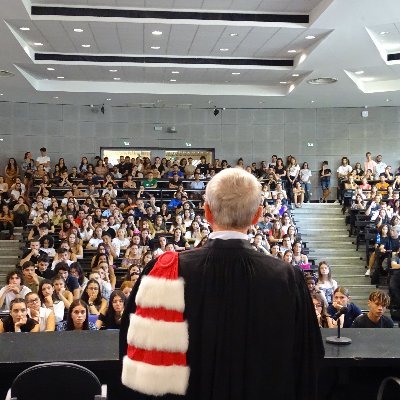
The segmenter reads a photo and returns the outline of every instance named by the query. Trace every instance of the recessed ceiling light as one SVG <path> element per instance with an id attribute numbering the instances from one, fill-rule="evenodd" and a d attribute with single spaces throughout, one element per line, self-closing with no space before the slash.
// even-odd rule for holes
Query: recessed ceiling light
<path id="1" fill-rule="evenodd" d="M 0 141 L 3 142 L 4 140 L 4 138 L 0 138 Z"/>
<path id="2" fill-rule="evenodd" d="M 391 102 L 391 99 L 388 98 L 384 101 L 388 102 Z"/>
<path id="3" fill-rule="evenodd" d="M 122 78 L 117 77 L 112 78 L 115 80 L 120 80 Z"/>
<path id="4" fill-rule="evenodd" d="M 1 93 L 0 92 L 0 96 L 3 96 L 5 94 Z"/>
<path id="5" fill-rule="evenodd" d="M 289 50 L 288 49 L 288 53 L 296 53 L 297 51 L 293 49 Z"/>
<path id="6" fill-rule="evenodd" d="M 219 49 L 221 52 L 225 52 L 230 50 L 227 48 L 221 48 Z"/>
<path id="7" fill-rule="evenodd" d="M 85 48 L 89 48 L 92 46 L 89 44 L 82 44 L 81 46 Z"/>
<path id="8" fill-rule="evenodd" d="M 359 75 L 364 74 L 364 71 L 362 70 L 358 70 L 360 71 L 356 71 L 355 74 Z"/>
<path id="9" fill-rule="evenodd" d="M 261 104 L 265 103 L 262 101 L 257 102 L 260 104 Z"/>
<path id="10" fill-rule="evenodd" d="M 116 69 L 110 69 L 109 72 L 118 72 L 118 70 Z"/>
<path id="11" fill-rule="evenodd" d="M 30 31 L 30 28 L 28 27 L 20 27 L 19 29 L 22 31 Z"/>
<path id="12" fill-rule="evenodd" d="M 34 45 L 37 46 L 43 46 L 43 43 L 39 42 L 35 42 Z"/>
<path id="13" fill-rule="evenodd" d="M 315 39 L 315 36 L 313 35 L 309 35 L 305 37 L 305 39 L 310 40 Z"/>
<path id="14" fill-rule="evenodd" d="M 45 68 L 49 71 L 54 71 L 55 69 L 51 67 Z"/>
<path id="15" fill-rule="evenodd" d="M 171 71 L 172 74 L 178 74 L 181 72 L 177 71 Z"/>
<path id="16" fill-rule="evenodd" d="M 74 28 L 73 31 L 79 33 L 83 32 L 83 29 L 79 28 Z"/>
<path id="17" fill-rule="evenodd" d="M 58 99 L 60 97 L 57 96 L 53 96 L 54 99 Z"/>
<path id="18" fill-rule="evenodd" d="M 238 33 L 230 33 L 229 36 L 234 37 L 238 36 Z"/>
<path id="19" fill-rule="evenodd" d="M 337 78 L 326 77 L 322 77 L 320 78 L 316 78 L 308 80 L 307 83 L 311 84 L 312 85 L 319 85 L 332 84 L 337 82 Z"/>
<path id="20" fill-rule="evenodd" d="M 380 35 L 384 35 L 382 36 L 389 34 L 389 32 L 387 31 L 382 31 L 381 30 Z"/>
<path id="21" fill-rule="evenodd" d="M 315 103 L 315 100 L 311 100 L 311 103 Z"/>
<path id="22" fill-rule="evenodd" d="M 160 49 L 160 46 L 151 46 L 151 49 L 156 50 Z"/>
<path id="23" fill-rule="evenodd" d="M 299 74 L 295 73 L 296 74 L 292 74 L 292 77 L 299 77 Z"/>
<path id="24" fill-rule="evenodd" d="M 58 76 L 57 79 L 64 79 L 66 77 L 62 76 Z"/>
<path id="25" fill-rule="evenodd" d="M 107 98 L 106 101 L 111 101 L 112 99 L 111 98 Z"/>
<path id="26" fill-rule="evenodd" d="M 232 75 L 239 75 L 242 73 L 238 72 L 232 72 Z"/>
<path id="27" fill-rule="evenodd" d="M 286 84 L 289 82 L 285 81 L 281 81 L 278 83 L 282 84 Z"/>
<path id="28" fill-rule="evenodd" d="M 158 36 L 162 35 L 162 31 L 154 30 L 156 31 L 152 31 L 152 34 L 156 36 Z"/>
<path id="29" fill-rule="evenodd" d="M 170 82 L 176 82 L 176 79 L 170 79 Z"/>

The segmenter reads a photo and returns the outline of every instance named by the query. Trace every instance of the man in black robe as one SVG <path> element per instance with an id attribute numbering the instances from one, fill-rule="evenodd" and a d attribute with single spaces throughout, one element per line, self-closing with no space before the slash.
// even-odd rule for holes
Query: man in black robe
<path id="1" fill-rule="evenodd" d="M 316 398 L 319 365 L 324 353 L 321 336 L 312 302 L 301 271 L 279 260 L 254 251 L 246 237 L 247 228 L 258 221 L 263 210 L 260 206 L 261 188 L 256 178 L 241 169 L 232 168 L 220 172 L 207 184 L 205 211 L 207 220 L 214 230 L 204 247 L 179 254 L 178 274 L 184 281 L 185 318 L 188 324 L 189 343 L 186 356 L 190 374 L 185 396 L 166 394 L 161 399 L 220 400 L 255 400 L 259 399 L 278 400 L 311 400 Z M 121 356 L 126 355 L 129 318 L 136 309 L 135 298 L 142 280 L 152 269 L 156 263 L 153 259 L 146 267 L 131 294 L 121 322 L 120 345 Z M 143 399 L 152 398 L 132 389 L 126 399 Z M 149 392 L 157 393 L 157 378 L 149 386 Z"/>

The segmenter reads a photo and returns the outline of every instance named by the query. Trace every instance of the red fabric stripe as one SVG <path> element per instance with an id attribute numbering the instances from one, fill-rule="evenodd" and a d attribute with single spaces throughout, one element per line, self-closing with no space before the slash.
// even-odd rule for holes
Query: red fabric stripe
<path id="1" fill-rule="evenodd" d="M 138 348 L 134 346 L 128 345 L 127 354 L 128 357 L 133 360 L 153 365 L 160 366 L 172 366 L 170 365 L 186 366 L 186 353 L 176 353 L 163 351 L 151 350 L 146 350 Z"/>
<path id="2" fill-rule="evenodd" d="M 174 280 L 178 279 L 178 253 L 174 252 L 168 251 L 159 256 L 156 263 L 153 268 L 148 275 L 158 278 L 162 278 Z"/>
<path id="3" fill-rule="evenodd" d="M 150 318 L 158 321 L 175 322 L 182 322 L 184 321 L 183 317 L 183 313 L 178 311 L 165 309 L 166 308 L 144 308 L 137 306 L 135 314 L 140 316 L 144 318 Z"/>

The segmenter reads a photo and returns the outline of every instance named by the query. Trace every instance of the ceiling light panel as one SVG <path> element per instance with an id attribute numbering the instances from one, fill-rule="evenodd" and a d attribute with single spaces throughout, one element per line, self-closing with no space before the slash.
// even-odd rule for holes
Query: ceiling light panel
<path id="1" fill-rule="evenodd" d="M 235 70 L 224 68 L 212 69 L 214 68 L 185 68 L 178 74 L 172 74 L 171 71 L 175 71 L 170 68 L 160 67 L 145 68 L 143 67 L 119 67 L 117 73 L 111 73 L 108 68 L 97 66 L 87 65 L 83 66 L 71 65 L 66 67 L 62 66 L 57 66 L 55 71 L 47 71 L 43 65 L 39 65 L 19 64 L 18 66 L 37 79 L 48 79 L 67 82 L 72 81 L 116 82 L 163 83 L 169 82 L 170 79 L 176 79 L 178 83 L 187 83 L 202 84 L 206 83 L 217 84 L 225 84 L 226 80 L 230 84 L 246 84 L 259 85 L 261 81 L 263 85 L 275 85 L 281 81 L 290 81 L 291 79 L 287 71 L 275 70 L 270 70 L 266 75 L 265 70 Z M 307 75 L 309 71 L 300 71 L 302 75 Z M 64 79 L 58 80 L 57 76 L 64 76 Z M 237 73 L 238 71 L 241 75 L 232 75 L 232 72 Z M 113 79 L 113 78 L 120 78 L 119 82 Z"/>

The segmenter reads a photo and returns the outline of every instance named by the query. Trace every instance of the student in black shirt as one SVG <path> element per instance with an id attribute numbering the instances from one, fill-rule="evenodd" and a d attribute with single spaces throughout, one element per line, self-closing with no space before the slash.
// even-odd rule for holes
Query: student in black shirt
<path id="1" fill-rule="evenodd" d="M 363 314 L 357 317 L 352 324 L 352 328 L 393 328 L 394 326 L 392 319 L 384 315 L 383 315 L 390 303 L 390 298 L 384 291 L 376 290 L 371 293 L 369 297 L 368 304 L 369 311 L 367 314 Z"/>
<path id="2" fill-rule="evenodd" d="M 122 315 L 125 305 L 126 301 L 126 297 L 122 291 L 118 290 L 114 290 L 110 296 L 109 305 L 105 314 L 100 313 L 97 321 L 96 322 L 96 326 L 100 329 L 119 329 Z"/>
<path id="3" fill-rule="evenodd" d="M 0 320 L 0 333 L 9 332 L 39 332 L 39 324 L 36 323 L 36 321 L 29 317 L 27 313 L 27 306 L 25 300 L 20 298 L 16 298 L 10 302 L 10 315 L 5 317 Z"/>

